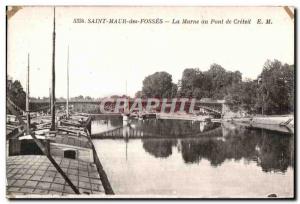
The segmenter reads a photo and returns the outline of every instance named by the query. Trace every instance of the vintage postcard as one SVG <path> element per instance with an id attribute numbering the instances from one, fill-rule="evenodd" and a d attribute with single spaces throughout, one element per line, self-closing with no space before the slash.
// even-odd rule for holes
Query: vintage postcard
<path id="1" fill-rule="evenodd" d="M 294 138 L 295 82 L 295 12 L 293 7 L 287 6 L 245 7 L 161 6 L 7 6 L 6 129 L 6 194 L 9 199 L 28 198 L 142 198 L 253 199 L 295 199 L 295 142 Z"/>

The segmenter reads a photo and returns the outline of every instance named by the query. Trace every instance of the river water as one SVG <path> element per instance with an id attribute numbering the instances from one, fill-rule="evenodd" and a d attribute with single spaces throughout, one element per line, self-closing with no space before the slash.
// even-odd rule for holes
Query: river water
<path id="1" fill-rule="evenodd" d="M 239 197 L 246 198 L 263 198 L 275 193 L 278 197 L 293 197 L 294 171 L 294 135 L 260 129 L 238 126 L 228 123 L 204 123 L 190 121 L 160 120 L 151 119 L 143 121 L 132 120 L 130 129 L 134 129 L 141 138 L 130 139 L 130 133 L 125 126 L 118 134 L 123 134 L 124 138 L 116 138 L 109 136 L 104 139 L 93 139 L 96 150 L 113 188 L 116 194 L 123 195 L 154 196 L 194 197 L 215 198 Z M 92 135 L 122 126 L 123 122 L 121 118 L 95 119 L 92 124 Z"/>

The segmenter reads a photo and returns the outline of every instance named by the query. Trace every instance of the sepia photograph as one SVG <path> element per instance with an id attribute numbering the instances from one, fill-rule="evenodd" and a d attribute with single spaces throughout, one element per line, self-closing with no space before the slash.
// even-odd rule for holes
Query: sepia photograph
<path id="1" fill-rule="evenodd" d="M 254 199 L 295 199 L 295 159 L 296 145 L 294 132 L 295 110 L 295 33 L 296 10 L 291 6 L 62 6 L 13 5 L 6 7 L 6 136 L 5 145 L 6 171 L 6 198 L 11 199 Z"/>

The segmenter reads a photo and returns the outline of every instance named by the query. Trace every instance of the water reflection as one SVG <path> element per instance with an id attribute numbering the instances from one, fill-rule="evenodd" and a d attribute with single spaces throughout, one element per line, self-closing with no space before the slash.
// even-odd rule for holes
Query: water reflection
<path id="1" fill-rule="evenodd" d="M 123 124 L 122 118 L 117 116 L 114 117 L 110 116 L 111 117 L 103 116 L 97 116 L 92 122 L 92 134 L 94 134 L 105 131 L 114 129 L 114 128 L 122 126 Z"/>
<path id="2" fill-rule="evenodd" d="M 143 147 L 145 151 L 156 157 L 158 157 L 162 158 L 170 156 L 172 153 L 172 146 L 176 146 L 177 144 L 177 140 L 159 139 L 143 139 Z"/>
<path id="3" fill-rule="evenodd" d="M 134 134 L 140 133 L 142 144 L 144 151 L 156 158 L 167 158 L 171 156 L 175 146 L 180 153 L 185 164 L 196 164 L 203 160 L 208 160 L 211 166 L 217 167 L 221 165 L 227 160 L 240 161 L 238 160 L 253 161 L 265 172 L 285 172 L 288 167 L 293 167 L 294 153 L 294 144 L 293 135 L 261 129 L 256 129 L 245 127 L 237 126 L 230 123 L 204 123 L 189 121 L 163 120 L 148 120 L 142 121 L 137 120 L 129 122 L 131 125 L 123 128 L 120 134 L 130 137 Z M 122 123 L 122 119 L 118 119 L 107 123 L 109 128 L 118 127 Z M 158 139 L 152 139 L 153 136 Z M 96 125 L 100 124 L 99 121 Z"/>
<path id="4" fill-rule="evenodd" d="M 209 160 L 212 166 L 219 166 L 226 160 L 232 159 L 237 161 L 243 159 L 247 161 L 256 161 L 259 166 L 266 172 L 273 171 L 285 172 L 289 166 L 293 166 L 293 139 L 291 136 L 265 130 L 256 130 L 244 128 L 239 128 L 238 131 L 231 131 L 229 134 L 225 135 L 223 139 L 217 138 L 178 139 L 178 140 L 157 139 L 157 140 L 142 139 L 144 150 L 156 157 L 166 157 L 172 154 L 172 146 L 177 146 L 182 155 L 182 157 L 185 163 L 198 163 L 203 159 Z"/>
<path id="5" fill-rule="evenodd" d="M 180 137 L 193 137 L 198 135 L 215 136 L 221 136 L 222 132 L 221 125 L 220 123 L 211 123 L 195 121 L 169 120 L 158 120 L 154 119 L 148 120 L 136 120 L 132 119 L 124 122 L 121 117 L 112 121 L 108 120 L 97 120 L 93 122 L 92 134 L 97 135 L 104 132 L 107 134 L 100 134 L 103 136 L 108 136 L 108 138 L 115 137 L 115 138 L 126 137 L 130 137 L 134 138 L 141 137 L 159 137 L 157 138 L 165 137 L 169 138 Z M 212 130 L 211 134 L 208 132 Z"/>
<path id="6" fill-rule="evenodd" d="M 220 123 L 211 123 L 195 121 L 170 120 L 146 120 L 144 121 L 132 121 L 132 124 L 136 124 L 136 128 L 134 129 L 138 130 L 143 131 L 144 134 L 149 135 L 158 135 L 164 137 L 170 137 L 174 136 L 178 137 L 182 136 L 192 136 L 196 134 L 198 134 L 202 132 L 207 132 L 211 130 L 213 130 L 219 127 L 221 127 Z"/>

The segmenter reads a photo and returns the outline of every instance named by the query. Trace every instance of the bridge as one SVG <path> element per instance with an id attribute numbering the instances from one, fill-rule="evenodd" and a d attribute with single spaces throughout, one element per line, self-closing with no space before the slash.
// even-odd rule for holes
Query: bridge
<path id="1" fill-rule="evenodd" d="M 111 101 L 105 99 L 100 100 L 78 100 L 74 101 L 74 100 L 69 101 L 69 105 L 73 107 L 73 111 L 77 112 L 92 113 L 101 113 L 100 108 L 100 104 L 105 101 L 105 109 L 113 113 L 116 103 L 116 99 L 111 99 Z M 194 108 L 195 110 L 199 110 L 203 109 L 213 114 L 220 115 L 224 113 L 227 108 L 226 105 L 225 100 L 214 100 L 205 98 L 200 100 L 196 101 Z M 32 100 L 30 103 L 30 110 L 34 111 L 49 110 L 50 106 L 49 101 L 36 100 Z M 61 106 L 66 107 L 66 100 L 57 100 L 55 104 L 56 108 Z M 187 100 L 184 109 L 187 113 L 190 107 L 191 102 Z M 179 110 L 181 101 L 177 100 L 176 104 L 175 113 Z M 142 99 L 142 104 L 144 110 L 147 104 L 147 99 Z M 135 99 L 129 99 L 129 107 L 133 104 Z M 166 103 L 171 105 L 172 101 L 171 100 Z M 162 104 L 162 101 L 160 101 L 160 108 Z M 168 111 L 168 108 L 165 109 Z"/>
<path id="2" fill-rule="evenodd" d="M 185 132 L 169 134 L 167 135 L 154 132 L 150 131 L 141 130 L 133 128 L 129 126 L 121 126 L 111 130 L 96 134 L 92 134 L 91 137 L 97 139 L 131 139 L 148 138 L 146 139 L 155 138 L 165 139 L 172 138 L 197 138 L 202 137 L 200 138 L 207 137 L 222 137 L 223 131 L 222 133 L 222 128 L 221 126 L 207 131 L 194 133 L 190 132 Z"/>

